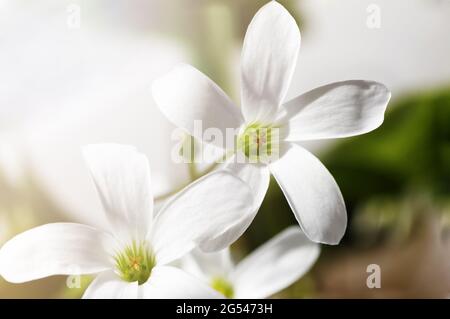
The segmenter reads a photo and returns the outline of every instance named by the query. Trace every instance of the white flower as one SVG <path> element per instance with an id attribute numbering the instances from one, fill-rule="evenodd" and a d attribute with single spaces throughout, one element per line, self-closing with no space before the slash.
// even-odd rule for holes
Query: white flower
<path id="1" fill-rule="evenodd" d="M 340 191 L 332 176 L 316 157 L 297 144 L 301 141 L 330 138 L 340 138 L 366 133 L 381 125 L 390 94 L 386 87 L 376 82 L 355 80 L 334 83 L 317 88 L 285 103 L 285 98 L 295 67 L 300 46 L 300 34 L 297 24 L 290 14 L 277 2 L 271 1 L 256 14 L 248 28 L 243 47 L 241 66 L 241 109 L 235 106 L 220 88 L 207 77 L 191 66 L 180 65 L 153 84 L 153 95 L 159 107 L 169 120 L 199 139 L 223 148 L 221 141 L 205 141 L 203 131 L 210 129 L 221 130 L 223 137 L 230 128 L 237 129 L 236 142 L 231 151 L 238 149 L 235 158 L 230 160 L 228 168 L 250 184 L 255 194 L 255 208 L 244 223 L 233 229 L 229 236 L 239 236 L 251 222 L 267 191 L 270 173 L 275 177 L 284 193 L 302 229 L 311 240 L 329 244 L 337 244 L 345 232 L 347 221 L 345 205 Z M 255 154 L 249 152 L 249 148 L 257 151 L 256 156 L 258 163 L 241 163 L 235 159 L 243 154 L 255 160 Z M 202 131 L 193 128 L 198 120 L 202 121 Z M 268 142 L 270 135 L 274 138 L 280 145 Z M 279 159 L 270 158 L 270 154 L 279 155 Z M 210 250 L 204 245 L 203 250 Z M 264 154 L 258 152 L 265 149 Z"/>
<path id="2" fill-rule="evenodd" d="M 266 298 L 284 289 L 299 279 L 308 271 L 318 258 L 320 250 L 319 245 L 308 240 L 298 227 L 290 227 L 282 232 L 260 247 L 235 266 L 230 257 L 230 253 L 228 249 L 215 253 L 204 253 L 199 250 L 194 251 L 182 259 L 182 268 L 201 279 L 226 297 L 233 298 Z"/>
<path id="3" fill-rule="evenodd" d="M 179 269 L 167 265 L 193 249 L 201 242 L 215 239 L 237 223 L 253 207 L 251 191 L 244 182 L 228 173 L 219 171 L 204 177 L 179 193 L 162 207 L 158 214 L 154 214 L 149 166 L 146 157 L 136 151 L 133 147 L 109 144 L 85 147 L 84 154 L 110 224 L 109 230 L 105 231 L 81 224 L 63 223 L 46 224 L 18 235 L 5 244 L 0 251 L 0 275 L 10 282 L 19 283 L 58 274 L 99 274 L 84 294 L 85 298 L 201 298 L 218 297 L 216 293 Z M 230 241 L 215 241 L 215 248 L 222 249 L 228 245 Z"/>

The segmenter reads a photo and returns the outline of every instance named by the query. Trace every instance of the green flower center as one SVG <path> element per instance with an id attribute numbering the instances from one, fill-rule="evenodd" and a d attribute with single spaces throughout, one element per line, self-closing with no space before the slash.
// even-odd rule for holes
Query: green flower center
<path id="1" fill-rule="evenodd" d="M 147 242 L 137 242 L 133 241 L 131 245 L 125 247 L 123 251 L 119 253 L 115 256 L 116 267 L 122 279 L 128 282 L 138 282 L 139 286 L 147 281 L 151 274 L 151 272 L 156 263 L 155 257 L 148 246 Z"/>
<path id="2" fill-rule="evenodd" d="M 247 126 L 241 134 L 239 135 L 237 143 L 238 147 L 250 160 L 257 161 L 262 161 L 267 160 L 279 154 L 279 128 L 271 125 L 265 125 L 257 123 L 254 123 Z"/>
<path id="3" fill-rule="evenodd" d="M 234 296 L 234 290 L 230 282 L 227 280 L 221 277 L 216 277 L 212 279 L 211 283 L 211 287 L 222 294 L 223 295 L 227 298 L 233 298 Z"/>

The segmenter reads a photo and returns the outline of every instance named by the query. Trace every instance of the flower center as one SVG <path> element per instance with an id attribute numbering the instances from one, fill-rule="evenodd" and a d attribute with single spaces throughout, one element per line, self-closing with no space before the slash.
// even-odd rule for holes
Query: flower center
<path id="1" fill-rule="evenodd" d="M 278 151 L 279 147 L 279 128 L 271 125 L 265 125 L 257 123 L 254 123 L 247 126 L 239 136 L 237 144 L 239 149 L 251 160 L 256 161 L 267 161 L 280 153 Z"/>
<path id="2" fill-rule="evenodd" d="M 151 251 L 146 242 L 137 242 L 133 241 L 131 245 L 125 247 L 122 252 L 118 253 L 114 258 L 116 262 L 116 267 L 121 277 L 124 281 L 131 282 L 137 281 L 139 285 L 145 283 L 151 275 L 151 272 L 156 263 L 154 255 Z"/>
<path id="3" fill-rule="evenodd" d="M 211 287 L 222 294 L 223 295 L 228 298 L 233 298 L 234 296 L 234 291 L 233 287 L 229 281 L 221 277 L 216 277 L 211 280 Z"/>

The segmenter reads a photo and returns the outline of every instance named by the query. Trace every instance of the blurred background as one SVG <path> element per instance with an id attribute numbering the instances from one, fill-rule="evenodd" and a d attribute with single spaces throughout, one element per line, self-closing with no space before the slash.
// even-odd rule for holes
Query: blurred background
<path id="1" fill-rule="evenodd" d="M 149 156 L 155 181 L 155 197 L 161 197 L 192 180 L 188 166 L 171 162 L 171 151 L 175 142 L 171 137 L 173 128 L 159 112 L 152 100 L 150 86 L 153 80 L 180 62 L 191 63 L 214 80 L 238 102 L 240 52 L 246 28 L 254 14 L 267 1 L 257 0 L 71 0 L 0 0 L 0 245 L 19 232 L 47 222 L 64 221 L 84 222 L 100 226 L 105 222 L 101 208 L 80 155 L 80 146 L 89 143 L 112 142 L 133 144 Z M 348 208 L 349 226 L 343 241 L 339 246 L 323 246 L 319 261 L 304 278 L 274 297 L 295 298 L 447 298 L 450 294 L 450 0 L 280 0 L 298 21 L 302 34 L 302 48 L 288 98 L 329 82 L 351 79 L 367 79 L 385 83 L 392 90 L 392 99 L 383 125 L 374 132 L 354 138 L 304 144 L 328 167 L 340 186 Z M 295 221 L 286 201 L 276 183 L 272 183 L 255 223 L 233 247 L 233 252 L 239 259 Z M 90 278 L 83 277 L 80 288 L 68 289 L 65 277 L 53 277 L 19 285 L 8 284 L 0 278 L 0 298 L 79 298 Z M 381 288 L 369 289 L 366 284 L 370 263 L 381 267 Z"/>

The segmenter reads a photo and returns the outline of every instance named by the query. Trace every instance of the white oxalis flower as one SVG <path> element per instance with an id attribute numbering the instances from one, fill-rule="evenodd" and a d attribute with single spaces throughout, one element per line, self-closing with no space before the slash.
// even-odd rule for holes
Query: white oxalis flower
<path id="1" fill-rule="evenodd" d="M 264 298 L 269 297 L 287 287 L 299 279 L 308 271 L 318 258 L 320 251 L 319 245 L 308 240 L 297 225 L 288 228 L 257 249 L 237 264 L 233 263 L 228 248 L 216 253 L 206 253 L 196 250 L 182 259 L 182 268 L 201 279 L 228 298 Z"/>
<path id="2" fill-rule="evenodd" d="M 300 31 L 293 17 L 278 2 L 272 1 L 259 10 L 248 27 L 244 42 L 241 63 L 241 108 L 236 107 L 221 89 L 206 76 L 191 66 L 180 65 L 153 84 L 153 95 L 159 107 L 169 120 L 200 140 L 224 148 L 222 141 L 205 139 L 205 131 L 209 129 L 219 129 L 225 137 L 230 128 L 235 129 L 237 142 L 227 150 L 237 154 L 228 161 L 228 168 L 250 184 L 255 195 L 255 208 L 244 223 L 233 229 L 229 236 L 239 236 L 252 221 L 266 193 L 271 173 L 279 183 L 302 229 L 311 240 L 329 244 L 337 244 L 345 232 L 347 219 L 344 201 L 338 186 L 332 176 L 316 157 L 297 144 L 301 141 L 354 136 L 371 131 L 382 124 L 390 93 L 384 85 L 370 81 L 355 80 L 333 83 L 315 89 L 286 102 L 284 101 L 295 67 L 300 46 Z M 255 153 L 249 153 L 249 149 L 256 150 L 257 163 L 242 163 L 238 159 L 244 155 L 255 160 Z M 202 123 L 202 131 L 193 128 L 199 119 Z M 202 250 L 209 250 L 208 246 L 203 246 Z M 271 159 L 270 154 L 279 156 Z"/>
<path id="3" fill-rule="evenodd" d="M 99 274 L 85 292 L 84 298 L 206 298 L 221 297 L 217 292 L 181 270 L 168 264 L 194 249 L 201 242 L 216 238 L 238 222 L 253 207 L 251 190 L 245 183 L 229 173 L 219 171 L 206 176 L 183 190 L 161 208 L 158 214 L 154 214 L 149 164 L 146 157 L 129 146 L 103 144 L 87 146 L 84 150 L 84 155 L 100 197 L 110 224 L 109 230 L 105 231 L 81 224 L 65 223 L 46 224 L 18 235 L 5 244 L 0 251 L 0 275 L 10 282 L 19 283 L 54 275 Z M 230 241 L 215 241 L 215 247 L 220 250 L 229 245 Z"/>

